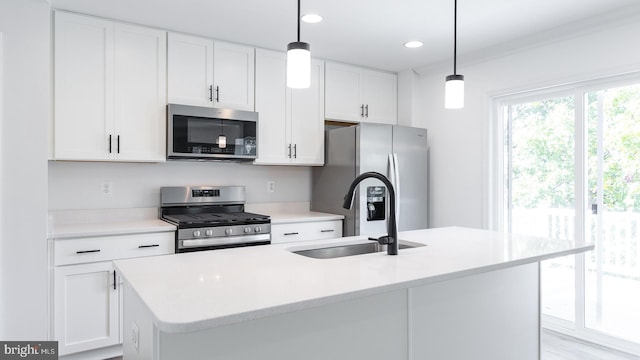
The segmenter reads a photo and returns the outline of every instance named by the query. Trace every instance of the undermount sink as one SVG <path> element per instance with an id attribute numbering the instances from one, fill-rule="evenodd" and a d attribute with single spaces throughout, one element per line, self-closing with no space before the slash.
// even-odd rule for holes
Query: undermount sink
<path id="1" fill-rule="evenodd" d="M 386 246 L 375 242 L 370 242 L 366 243 L 361 243 L 345 245 L 341 245 L 318 248 L 293 251 L 292 252 L 299 255 L 319 259 L 327 259 L 365 254 L 386 251 Z M 423 244 L 405 241 L 399 241 L 399 249 L 405 249 L 426 246 Z"/>

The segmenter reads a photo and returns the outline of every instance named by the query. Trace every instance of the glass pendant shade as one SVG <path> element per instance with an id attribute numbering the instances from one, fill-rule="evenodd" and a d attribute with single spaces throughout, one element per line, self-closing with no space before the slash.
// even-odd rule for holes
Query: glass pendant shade
<path id="1" fill-rule="evenodd" d="M 310 70 L 311 64 L 310 47 L 308 43 L 302 42 L 293 42 L 288 44 L 287 59 L 287 69 L 286 73 L 287 87 L 294 88 L 309 88 L 311 75 Z"/>
<path id="2" fill-rule="evenodd" d="M 457 75 L 453 74 L 446 77 L 445 90 L 445 108 L 450 109 L 459 109 L 464 107 L 464 75 Z"/>

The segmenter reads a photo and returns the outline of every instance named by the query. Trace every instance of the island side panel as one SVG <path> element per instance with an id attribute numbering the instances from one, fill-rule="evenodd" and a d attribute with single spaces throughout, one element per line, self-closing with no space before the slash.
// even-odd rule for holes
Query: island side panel
<path id="1" fill-rule="evenodd" d="M 158 335 L 157 330 L 153 322 L 152 314 L 144 303 L 126 281 L 123 288 L 124 293 L 123 308 L 123 359 L 130 360 L 158 360 L 157 354 L 154 348 Z"/>
<path id="2" fill-rule="evenodd" d="M 418 287 L 409 290 L 409 333 L 410 359 L 436 359 L 459 360 L 465 359 L 518 360 L 539 360 L 540 334 L 539 262 L 515 267 Z"/>
<path id="3" fill-rule="evenodd" d="M 407 358 L 407 290 L 401 290 L 333 304 L 268 317 L 192 333 L 179 334 L 159 333 L 159 360 L 207 360 L 214 359 L 237 360 L 312 360 L 345 359 L 355 360 L 386 359 L 402 360 Z"/>

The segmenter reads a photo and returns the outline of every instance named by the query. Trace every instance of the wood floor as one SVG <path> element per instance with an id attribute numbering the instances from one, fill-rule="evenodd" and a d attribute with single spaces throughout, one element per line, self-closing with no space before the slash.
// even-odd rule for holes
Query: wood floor
<path id="1" fill-rule="evenodd" d="M 634 356 L 597 345 L 585 342 L 548 330 L 543 330 L 542 333 L 541 360 L 640 360 L 640 357 Z M 117 357 L 109 360 L 122 360 L 122 357 Z"/>
<path id="2" fill-rule="evenodd" d="M 640 357 L 634 356 L 597 345 L 579 340 L 548 330 L 542 330 L 541 360 L 640 360 Z"/>

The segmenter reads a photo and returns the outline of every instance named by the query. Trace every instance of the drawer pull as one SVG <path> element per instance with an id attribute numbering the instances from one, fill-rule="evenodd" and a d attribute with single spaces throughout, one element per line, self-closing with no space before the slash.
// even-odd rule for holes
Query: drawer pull
<path id="1" fill-rule="evenodd" d="M 291 232 L 289 233 L 284 233 L 285 236 L 293 235 L 297 235 L 300 233 L 296 232 Z"/>
<path id="2" fill-rule="evenodd" d="M 102 251 L 99 249 L 93 249 L 95 250 L 90 250 L 76 251 L 76 254 L 94 253 L 96 253 Z"/>
<path id="3" fill-rule="evenodd" d="M 322 233 L 334 232 L 336 230 L 332 229 L 324 229 L 326 230 L 321 230 L 321 234 Z"/>
<path id="4" fill-rule="evenodd" d="M 139 248 L 141 249 L 143 248 L 147 248 L 158 247 L 161 245 L 157 244 L 153 244 L 149 245 L 139 245 L 138 249 Z"/>

